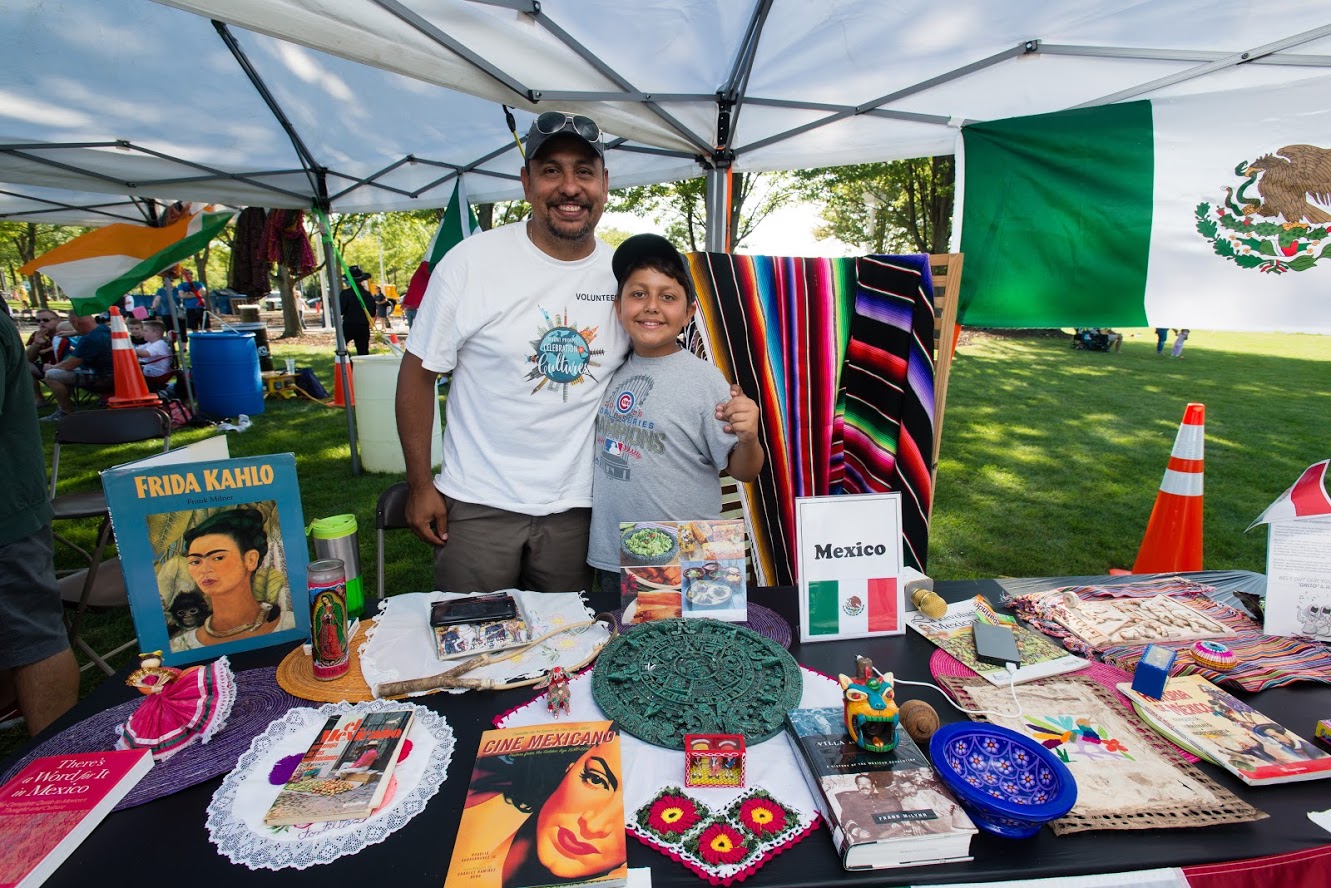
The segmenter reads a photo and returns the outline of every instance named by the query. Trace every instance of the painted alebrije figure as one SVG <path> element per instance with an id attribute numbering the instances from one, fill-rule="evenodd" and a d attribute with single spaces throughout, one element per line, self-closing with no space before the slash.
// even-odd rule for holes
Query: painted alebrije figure
<path id="1" fill-rule="evenodd" d="M 870 752 L 886 753 L 893 750 L 897 742 L 896 730 L 899 722 L 899 710 L 894 701 L 892 673 L 880 674 L 873 669 L 871 660 L 861 656 L 856 659 L 857 674 L 854 679 L 842 673 L 838 678 L 843 691 L 843 699 L 845 726 L 852 740 L 860 747 Z"/>
<path id="2" fill-rule="evenodd" d="M 561 710 L 565 715 L 570 714 L 570 693 L 569 680 L 562 667 L 554 666 L 549 676 L 547 696 L 547 708 L 551 715 L 558 717 Z"/>

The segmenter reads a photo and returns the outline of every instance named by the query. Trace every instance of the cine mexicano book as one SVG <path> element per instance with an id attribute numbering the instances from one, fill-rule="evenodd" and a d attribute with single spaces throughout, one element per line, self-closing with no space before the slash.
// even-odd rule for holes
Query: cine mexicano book
<path id="1" fill-rule="evenodd" d="M 303 582 L 308 559 L 294 454 L 168 464 L 132 463 L 105 471 L 102 480 L 115 533 L 140 650 L 162 650 L 167 665 L 187 664 L 273 644 L 296 642 L 309 637 L 309 613 L 304 601 Z"/>

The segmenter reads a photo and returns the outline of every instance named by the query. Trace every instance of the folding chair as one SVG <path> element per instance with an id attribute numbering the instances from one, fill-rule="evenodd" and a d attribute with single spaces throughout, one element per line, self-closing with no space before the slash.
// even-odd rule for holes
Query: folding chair
<path id="1" fill-rule="evenodd" d="M 91 604 L 105 550 L 112 537 L 112 528 L 105 495 L 101 488 L 57 495 L 61 449 L 71 445 L 115 445 L 159 438 L 163 440 L 162 452 L 169 450 L 171 424 L 167 414 L 156 408 L 134 408 L 78 412 L 62 418 L 56 428 L 49 491 L 54 512 L 53 521 L 95 518 L 100 517 L 101 521 L 93 551 L 89 552 L 59 533 L 52 533 L 56 539 L 78 552 L 88 563 L 78 595 L 71 602 L 75 608 L 69 619 L 70 642 L 87 655 L 92 662 L 109 675 L 115 673 L 105 659 L 133 645 L 132 641 L 103 656 L 96 653 L 80 635 L 81 618 Z"/>
<path id="2" fill-rule="evenodd" d="M 409 488 L 406 482 L 398 482 L 383 491 L 379 498 L 376 511 L 377 584 L 378 601 L 383 601 L 385 597 L 385 577 L 384 534 L 385 530 L 409 529 L 410 525 L 406 522 L 405 509 L 408 498 Z"/>

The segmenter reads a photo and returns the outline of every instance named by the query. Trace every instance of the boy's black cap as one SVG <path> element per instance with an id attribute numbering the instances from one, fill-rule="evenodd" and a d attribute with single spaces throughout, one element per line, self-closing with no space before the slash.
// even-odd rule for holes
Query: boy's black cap
<path id="1" fill-rule="evenodd" d="M 600 158 L 604 160 L 605 148 L 599 127 L 591 118 L 559 112 L 545 112 L 532 122 L 525 143 L 525 157 L 530 160 L 536 158 L 547 141 L 558 136 L 572 136 L 592 148 Z M 560 116 L 565 119 L 556 128 L 548 125 L 543 128 L 552 131 L 542 131 L 542 119 L 548 117 L 554 118 Z M 596 139 L 588 138 L 586 132 L 595 130 Z"/>
<path id="2" fill-rule="evenodd" d="M 612 269 L 617 282 L 621 286 L 631 270 L 642 265 L 644 260 L 658 259 L 678 267 L 684 275 L 685 280 L 689 278 L 684 259 L 669 240 L 657 234 L 645 233 L 632 236 L 620 244 L 612 257 Z"/>

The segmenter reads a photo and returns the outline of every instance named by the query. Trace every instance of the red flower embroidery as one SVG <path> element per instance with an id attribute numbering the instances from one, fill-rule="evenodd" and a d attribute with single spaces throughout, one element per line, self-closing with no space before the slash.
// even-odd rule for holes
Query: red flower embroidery
<path id="1" fill-rule="evenodd" d="M 726 823 L 716 822 L 705 828 L 699 838 L 699 855 L 708 863 L 713 865 L 736 864 L 748 856 L 749 850 L 742 835 Z"/>
<path id="2" fill-rule="evenodd" d="M 743 802 L 740 811 L 739 821 L 752 833 L 760 836 L 766 834 L 779 834 L 785 830 L 787 821 L 785 809 L 768 798 L 754 797 Z"/>
<path id="3" fill-rule="evenodd" d="M 648 817 L 648 824 L 652 829 L 662 833 L 681 834 L 693 827 L 699 821 L 699 814 L 693 801 L 686 796 L 676 795 L 663 795 L 652 804 Z"/>

